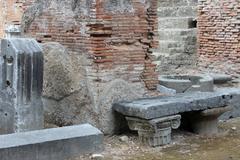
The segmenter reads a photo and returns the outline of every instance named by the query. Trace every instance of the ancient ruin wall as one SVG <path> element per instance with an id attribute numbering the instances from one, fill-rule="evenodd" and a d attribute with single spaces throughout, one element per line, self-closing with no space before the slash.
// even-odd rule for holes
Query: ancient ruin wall
<path id="1" fill-rule="evenodd" d="M 199 42 L 199 65 L 201 69 L 205 71 L 216 72 L 224 72 L 232 75 L 236 77 L 240 77 L 240 15 L 240 4 L 239 0 L 204 0 L 199 0 L 199 11 L 198 20 L 199 36 L 198 34 Z"/>
<path id="2" fill-rule="evenodd" d="M 155 66 L 152 62 L 151 52 L 150 49 L 156 47 L 156 31 L 157 27 L 155 2 L 134 0 L 136 1 L 123 0 L 119 1 L 115 0 L 101 1 L 96 1 L 77 0 L 68 2 L 62 1 L 60 6 L 59 2 L 49 1 L 39 3 L 37 7 L 33 7 L 30 15 L 25 14 L 24 25 L 24 30 L 30 35 L 35 37 L 40 42 L 54 41 L 59 42 L 67 47 L 74 52 L 88 54 L 88 58 L 93 62 L 91 69 L 94 69 L 95 79 L 96 82 L 107 82 L 117 78 L 121 78 L 130 82 L 140 82 L 144 81 L 147 88 L 150 89 L 155 89 L 157 81 L 155 70 Z M 32 15 L 37 16 L 33 21 Z M 43 12 L 39 15 L 38 17 L 39 12 Z"/>
<path id="3" fill-rule="evenodd" d="M 33 3 L 31 0 L 21 1 L 21 9 L 24 13 L 21 24 L 25 36 L 34 37 L 41 43 L 52 42 L 57 42 L 63 45 L 67 50 L 60 51 L 61 46 L 57 44 L 48 44 L 44 46 L 46 51 L 53 52 L 60 52 L 62 57 L 69 55 L 70 59 L 65 60 L 63 64 L 55 63 L 58 58 L 54 60 L 53 56 L 58 53 L 49 53 L 50 57 L 46 57 L 45 64 L 49 64 L 49 60 L 56 64 L 51 64 L 52 69 L 46 70 L 45 79 L 44 85 L 45 107 L 49 114 L 46 119 L 59 125 L 69 125 L 78 123 L 89 122 L 100 128 L 106 133 L 112 133 L 114 123 L 111 108 L 112 103 L 124 99 L 131 99 L 141 97 L 148 90 L 154 90 L 158 82 L 155 70 L 155 64 L 152 63 L 153 59 L 151 51 L 157 46 L 157 16 L 156 12 L 157 0 L 138 1 L 140 0 L 107 0 L 103 1 L 97 0 L 38 0 Z M 67 72 L 64 80 L 65 86 L 56 91 L 56 87 L 52 87 L 56 81 L 61 83 L 56 76 L 52 76 L 53 72 L 62 74 L 56 70 L 62 67 L 64 68 L 64 73 L 70 69 L 71 72 Z M 68 77 L 72 74 L 72 79 Z"/>

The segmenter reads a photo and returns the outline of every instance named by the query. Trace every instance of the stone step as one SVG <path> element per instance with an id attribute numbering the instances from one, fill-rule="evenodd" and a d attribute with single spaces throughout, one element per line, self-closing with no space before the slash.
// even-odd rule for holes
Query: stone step
<path id="1" fill-rule="evenodd" d="M 189 55 L 187 54 L 192 54 L 196 53 L 197 49 L 198 48 L 194 45 L 185 45 L 184 47 L 168 48 L 162 46 L 161 45 L 157 51 L 163 53 L 167 53 L 171 55 L 178 53 L 183 53 Z"/>
<path id="2" fill-rule="evenodd" d="M 197 48 L 196 43 L 196 37 L 192 38 L 193 37 L 184 38 L 183 36 L 183 40 L 179 41 L 173 40 L 160 40 L 159 42 L 159 46 L 157 50 L 159 52 L 167 53 L 169 54 L 182 53 L 191 54 L 196 53 Z M 184 40 L 187 39 L 187 41 Z"/>
<path id="3" fill-rule="evenodd" d="M 197 6 L 186 6 L 182 7 L 166 7 L 158 8 L 158 17 L 197 17 Z"/>
<path id="4" fill-rule="evenodd" d="M 158 7 L 171 7 L 186 6 L 197 6 L 198 4 L 198 0 L 158 0 Z"/>
<path id="5" fill-rule="evenodd" d="M 161 63 L 161 60 L 166 59 L 171 56 L 170 55 L 169 53 L 155 52 L 153 52 L 154 58 L 155 56 L 155 60 L 157 63 Z"/>
<path id="6" fill-rule="evenodd" d="M 160 40 L 159 42 L 159 46 L 157 50 L 158 52 L 169 53 L 170 53 L 170 49 L 177 48 L 183 48 L 184 43 L 183 45 L 183 43 L 176 42 L 178 41 L 174 41 L 168 40 L 170 41 Z"/>
<path id="7" fill-rule="evenodd" d="M 165 18 L 159 17 L 158 20 L 158 26 L 159 26 L 158 28 L 160 29 L 165 28 L 163 29 L 174 28 L 186 29 L 191 28 L 197 28 L 197 20 L 196 22 L 195 18 L 191 17 L 166 17 L 168 18 L 164 17 Z"/>
<path id="8" fill-rule="evenodd" d="M 156 51 L 152 53 L 154 54 L 152 55 L 154 55 L 156 60 L 161 60 L 170 58 L 169 59 L 173 58 L 171 57 L 176 57 L 176 55 L 181 55 L 184 53 L 169 53 Z"/>
<path id="9" fill-rule="evenodd" d="M 184 38 L 189 37 L 196 37 L 197 35 L 197 29 L 163 29 L 158 31 L 159 35 L 159 40 L 170 40 L 179 41 L 183 41 Z"/>
<path id="10" fill-rule="evenodd" d="M 164 40 L 159 40 L 159 45 L 165 45 L 169 44 L 169 47 L 172 48 L 176 47 L 180 47 L 184 45 L 196 45 L 197 39 L 197 37 L 195 36 L 182 36 L 182 38 L 183 39 L 179 40 L 178 39 L 173 37 L 172 39 L 166 40 L 168 39 Z"/>

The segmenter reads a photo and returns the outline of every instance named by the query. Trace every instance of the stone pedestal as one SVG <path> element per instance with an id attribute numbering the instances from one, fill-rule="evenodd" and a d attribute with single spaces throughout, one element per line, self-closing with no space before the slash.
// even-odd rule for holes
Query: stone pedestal
<path id="1" fill-rule="evenodd" d="M 130 129 L 138 131 L 138 133 L 140 141 L 153 147 L 159 146 L 171 143 L 171 133 L 172 129 L 177 129 L 180 125 L 180 121 L 181 117 L 180 115 L 176 115 L 174 116 L 170 116 L 161 118 L 157 118 L 152 120 L 147 120 L 131 117 L 126 117 Z"/>
<path id="2" fill-rule="evenodd" d="M 198 134 L 202 135 L 206 135 L 209 136 L 214 135 L 218 133 L 218 120 L 219 116 L 220 116 L 224 113 L 228 111 L 232 110 L 232 107 L 220 107 L 222 108 L 217 108 L 205 110 L 200 112 L 193 113 L 190 118 L 191 119 L 191 123 L 193 131 Z"/>
<path id="3" fill-rule="evenodd" d="M 37 42 L 33 39 L 9 38 L 11 39 L 4 39 L 1 41 L 0 70 L 0 134 L 5 134 L 17 132 L 27 131 L 39 129 L 43 128 L 43 107 L 41 97 L 42 92 L 43 74 L 43 54 L 41 49 Z"/>

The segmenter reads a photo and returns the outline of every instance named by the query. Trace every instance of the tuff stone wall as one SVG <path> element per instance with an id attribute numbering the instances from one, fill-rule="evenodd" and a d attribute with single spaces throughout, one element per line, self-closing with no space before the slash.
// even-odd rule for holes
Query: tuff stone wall
<path id="1" fill-rule="evenodd" d="M 157 47 L 157 0 L 107 0 L 103 1 L 97 0 L 37 0 L 33 2 L 32 0 L 10 1 L 18 6 L 19 16 L 24 13 L 22 17 L 16 19 L 17 25 L 21 20 L 21 27 L 23 31 L 23 36 L 36 38 L 39 43 L 54 42 L 58 43 L 48 43 L 43 45 L 45 53 L 44 93 L 44 103 L 47 120 L 60 126 L 89 122 L 100 128 L 106 133 L 111 133 L 115 130 L 114 126 L 114 114 L 111 108 L 112 103 L 125 99 L 132 99 L 144 96 L 150 90 L 155 90 L 158 82 L 153 61 L 152 49 Z M 64 77 L 64 83 L 59 81 L 58 77 Z M 65 86 L 59 87 L 60 83 Z M 53 76 L 54 73 L 59 76 Z M 12 22 L 5 18 L 6 21 Z"/>
<path id="2" fill-rule="evenodd" d="M 199 0 L 199 5 L 198 24 L 199 32 L 198 36 L 199 40 L 199 66 L 201 70 L 211 72 L 224 72 L 238 78 L 240 77 L 240 4 L 239 0 L 219 0 L 217 1 L 213 0 Z"/>

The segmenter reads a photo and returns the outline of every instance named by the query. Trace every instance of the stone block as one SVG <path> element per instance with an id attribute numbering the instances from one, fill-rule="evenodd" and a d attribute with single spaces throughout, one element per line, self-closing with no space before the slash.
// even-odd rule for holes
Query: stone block
<path id="1" fill-rule="evenodd" d="M 232 101 L 236 97 L 240 95 L 240 88 L 224 88 L 226 89 L 217 90 L 213 92 L 195 92 L 179 94 L 175 96 L 165 96 L 150 98 L 140 99 L 132 101 L 128 101 L 117 103 L 113 105 L 114 110 L 126 116 L 142 118 L 143 119 L 152 119 L 161 117 L 165 117 L 170 115 L 174 115 L 186 112 L 206 110 L 207 109 L 217 108 L 226 106 L 231 105 L 239 105 L 234 103 L 234 102 L 238 103 L 240 101 Z"/>
<path id="2" fill-rule="evenodd" d="M 182 75 L 164 76 L 164 75 L 159 77 L 159 81 L 160 85 L 162 85 L 168 88 L 174 89 L 179 93 L 191 92 L 196 91 L 209 92 L 213 91 L 213 80 L 211 77 L 204 75 Z"/>
<path id="3" fill-rule="evenodd" d="M 157 88 L 157 90 L 161 93 L 168 95 L 176 95 L 176 90 L 169 88 L 166 87 L 161 85 L 158 85 Z"/>
<path id="4" fill-rule="evenodd" d="M 76 157 L 82 154 L 93 153 L 99 152 L 103 150 L 103 134 L 97 129 L 88 124 L 84 124 L 82 125 L 74 126 L 58 128 L 41 130 L 27 132 L 17 133 L 6 135 L 0 135 L 0 154 L 1 160 L 65 160 Z"/>

